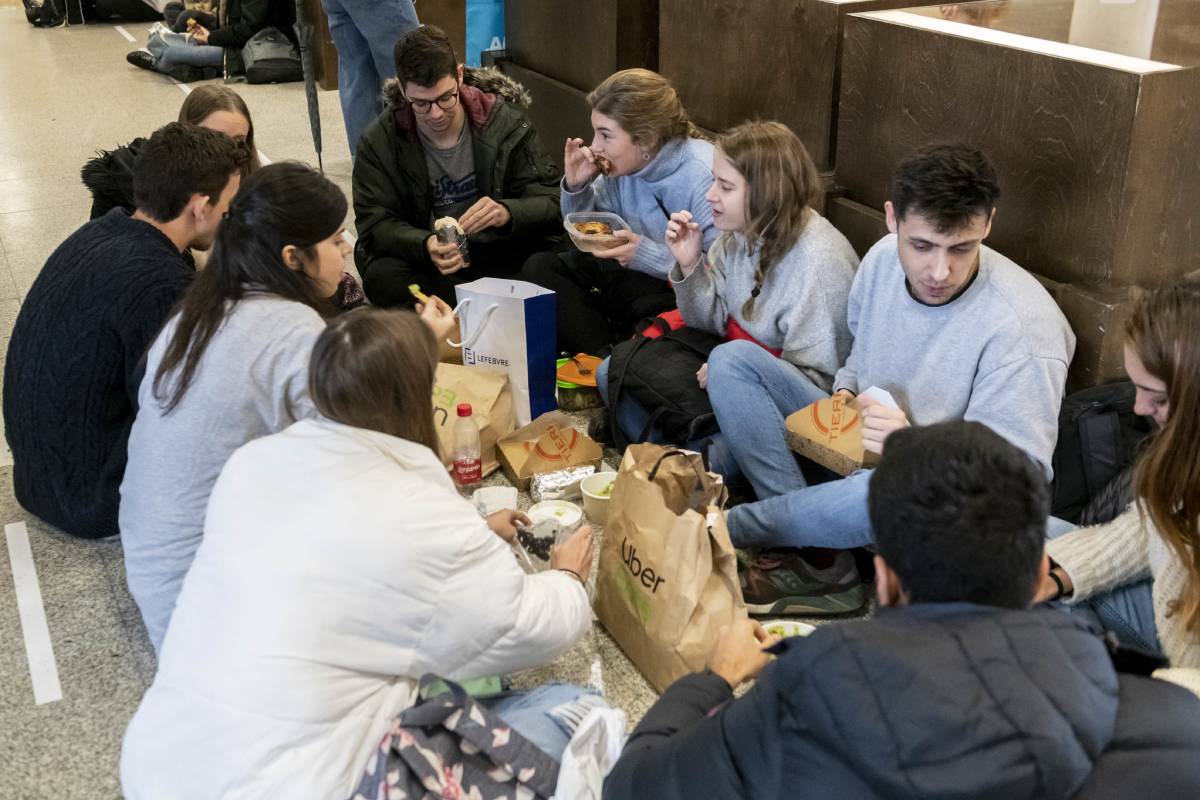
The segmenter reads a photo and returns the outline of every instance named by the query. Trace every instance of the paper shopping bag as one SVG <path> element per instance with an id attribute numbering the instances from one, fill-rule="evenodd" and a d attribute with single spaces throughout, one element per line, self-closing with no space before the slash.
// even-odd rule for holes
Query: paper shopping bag
<path id="1" fill-rule="evenodd" d="M 601 547 L 595 606 L 599 619 L 633 663 L 660 693 L 681 676 L 703 669 L 723 625 L 747 617 L 737 576 L 736 559 L 721 509 L 727 492 L 718 477 L 705 472 L 700 454 L 641 443 L 627 448 L 613 490 Z"/>
<path id="2" fill-rule="evenodd" d="M 463 339 L 455 345 L 463 348 L 463 365 L 503 370 L 508 374 L 513 395 L 515 417 L 518 425 L 525 425 L 538 416 L 557 407 L 555 398 L 556 340 L 555 297 L 553 292 L 527 282 L 495 278 L 483 278 L 455 287 L 458 303 L 455 309 Z"/>
<path id="3" fill-rule="evenodd" d="M 499 468 L 497 457 L 497 442 L 515 428 L 512 406 L 512 398 L 506 373 L 494 370 L 472 369 L 458 365 L 440 363 L 437 367 L 433 396 L 434 418 L 443 462 L 449 467 L 453 459 L 456 410 L 458 403 L 471 403 L 474 418 L 480 430 L 482 468 L 485 476 Z"/>

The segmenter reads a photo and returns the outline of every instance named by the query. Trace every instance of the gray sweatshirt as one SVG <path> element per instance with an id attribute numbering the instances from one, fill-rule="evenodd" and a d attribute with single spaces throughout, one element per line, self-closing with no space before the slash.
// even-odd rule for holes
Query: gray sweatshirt
<path id="1" fill-rule="evenodd" d="M 984 423 L 1040 462 L 1049 476 L 1068 364 L 1074 352 L 1075 337 L 1057 305 L 1037 280 L 1007 258 L 985 246 L 981 248 L 979 273 L 963 294 L 943 306 L 925 306 L 910 295 L 899 259 L 896 236 L 889 235 L 874 245 L 863 260 L 849 297 L 848 323 L 855 340 L 849 358 L 834 380 L 835 389 L 845 388 L 857 393 L 874 385 L 889 391 L 915 426 L 962 419 Z"/>
<path id="2" fill-rule="evenodd" d="M 697 268 L 686 280 L 678 264 L 669 273 L 686 324 L 724 336 L 730 317 L 761 344 L 782 352 L 781 357 L 801 369 L 819 387 L 829 392 L 833 377 L 848 355 L 852 339 L 846 317 L 847 300 L 859 260 L 848 240 L 821 215 L 812 211 L 797 243 L 770 269 L 754 307 L 753 320 L 747 320 L 741 310 L 753 291 L 759 249 L 748 250 L 746 239 L 739 234 L 723 234 L 708 253 L 708 268 Z"/>
<path id="3" fill-rule="evenodd" d="M 148 352 L 146 372 L 139 389 L 139 410 L 129 438 L 128 463 L 121 489 L 119 519 L 129 589 L 137 603 L 156 651 L 160 648 L 177 597 L 202 536 L 208 497 L 221 469 L 234 450 L 256 438 L 283 430 L 299 419 L 315 416 L 307 391 L 307 369 L 312 346 L 326 324 L 309 306 L 270 295 L 249 296 L 236 304 L 208 345 L 189 387 L 178 406 L 167 415 L 153 395 L 153 380 L 178 319 L 171 319 Z"/>

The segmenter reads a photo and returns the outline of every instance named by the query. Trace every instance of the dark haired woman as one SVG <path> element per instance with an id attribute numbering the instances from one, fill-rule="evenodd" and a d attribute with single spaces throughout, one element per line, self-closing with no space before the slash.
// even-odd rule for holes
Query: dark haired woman
<path id="1" fill-rule="evenodd" d="M 417 681 L 427 672 L 458 680 L 504 673 L 549 662 L 590 629 L 591 614 L 584 586 L 592 561 L 591 529 L 581 529 L 551 554 L 551 570 L 529 576 L 519 568 L 507 544 L 517 512 L 502 511 L 484 520 L 456 491 L 439 457 L 430 402 L 438 347 L 424 324 L 410 312 L 369 309 L 341 316 L 316 340 L 308 375 L 309 391 L 318 415 L 242 447 L 229 458 L 212 492 L 202 541 L 178 600 L 154 680 L 125 736 L 121 769 L 123 789 L 130 799 L 170 797 L 350 798 L 395 717 L 416 702 Z M 557 760 L 573 725 L 601 701 L 572 686 L 556 685 L 484 703 L 528 740 Z"/>
<path id="2" fill-rule="evenodd" d="M 340 189 L 309 167 L 294 162 L 263 167 L 244 182 L 220 227 L 209 260 L 150 349 L 139 393 L 139 412 L 130 435 L 128 464 L 121 490 L 120 522 L 129 586 L 157 651 L 160 647 L 175 600 L 202 533 L 205 507 L 211 487 L 229 454 L 246 442 L 281 429 L 313 413 L 304 382 L 310 351 L 334 307 L 329 299 L 336 293 L 349 247 L 343 237 L 347 203 Z M 443 313 L 444 307 L 429 306 L 430 316 Z"/>
<path id="3" fill-rule="evenodd" d="M 1171 667 L 1155 675 L 1175 681 L 1200 694 L 1200 339 L 1200 283 L 1192 281 L 1161 287 L 1136 302 L 1125 325 L 1124 368 L 1137 389 L 1134 412 L 1152 419 L 1158 429 L 1134 469 L 1135 502 L 1120 516 L 1106 524 L 1081 529 L 1052 539 L 1046 546 L 1052 569 L 1042 582 L 1037 600 L 1062 600 L 1096 620 L 1127 645 L 1165 655 Z"/>

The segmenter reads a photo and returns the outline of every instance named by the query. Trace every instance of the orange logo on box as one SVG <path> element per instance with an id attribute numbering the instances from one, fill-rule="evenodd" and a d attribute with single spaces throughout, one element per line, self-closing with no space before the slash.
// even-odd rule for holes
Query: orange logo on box
<path id="1" fill-rule="evenodd" d="M 826 403 L 814 403 L 811 407 L 812 421 L 815 429 L 820 434 L 830 443 L 853 430 L 858 426 L 859 416 L 857 412 L 846 404 L 842 396 L 834 396 L 828 405 L 829 413 L 829 421 L 822 419 L 822 410 L 826 407 Z"/>
<path id="2" fill-rule="evenodd" d="M 540 458 L 547 461 L 564 460 L 577 446 L 580 434 L 577 429 L 571 428 L 565 431 L 553 425 L 536 441 L 527 441 L 522 443 L 526 452 L 536 455 Z M 553 451 L 548 451 L 544 445 L 548 443 L 553 447 Z"/>

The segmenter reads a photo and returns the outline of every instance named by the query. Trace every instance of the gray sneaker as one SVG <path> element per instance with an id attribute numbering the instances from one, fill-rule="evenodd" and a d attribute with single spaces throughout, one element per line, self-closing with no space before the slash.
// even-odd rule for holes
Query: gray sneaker
<path id="1" fill-rule="evenodd" d="M 830 566 L 817 569 L 796 550 L 774 550 L 760 553 L 740 573 L 740 581 L 744 600 L 750 614 L 764 616 L 846 616 L 864 614 L 869 606 L 869 593 L 858 573 L 853 556 L 849 551 L 837 551 Z"/>

